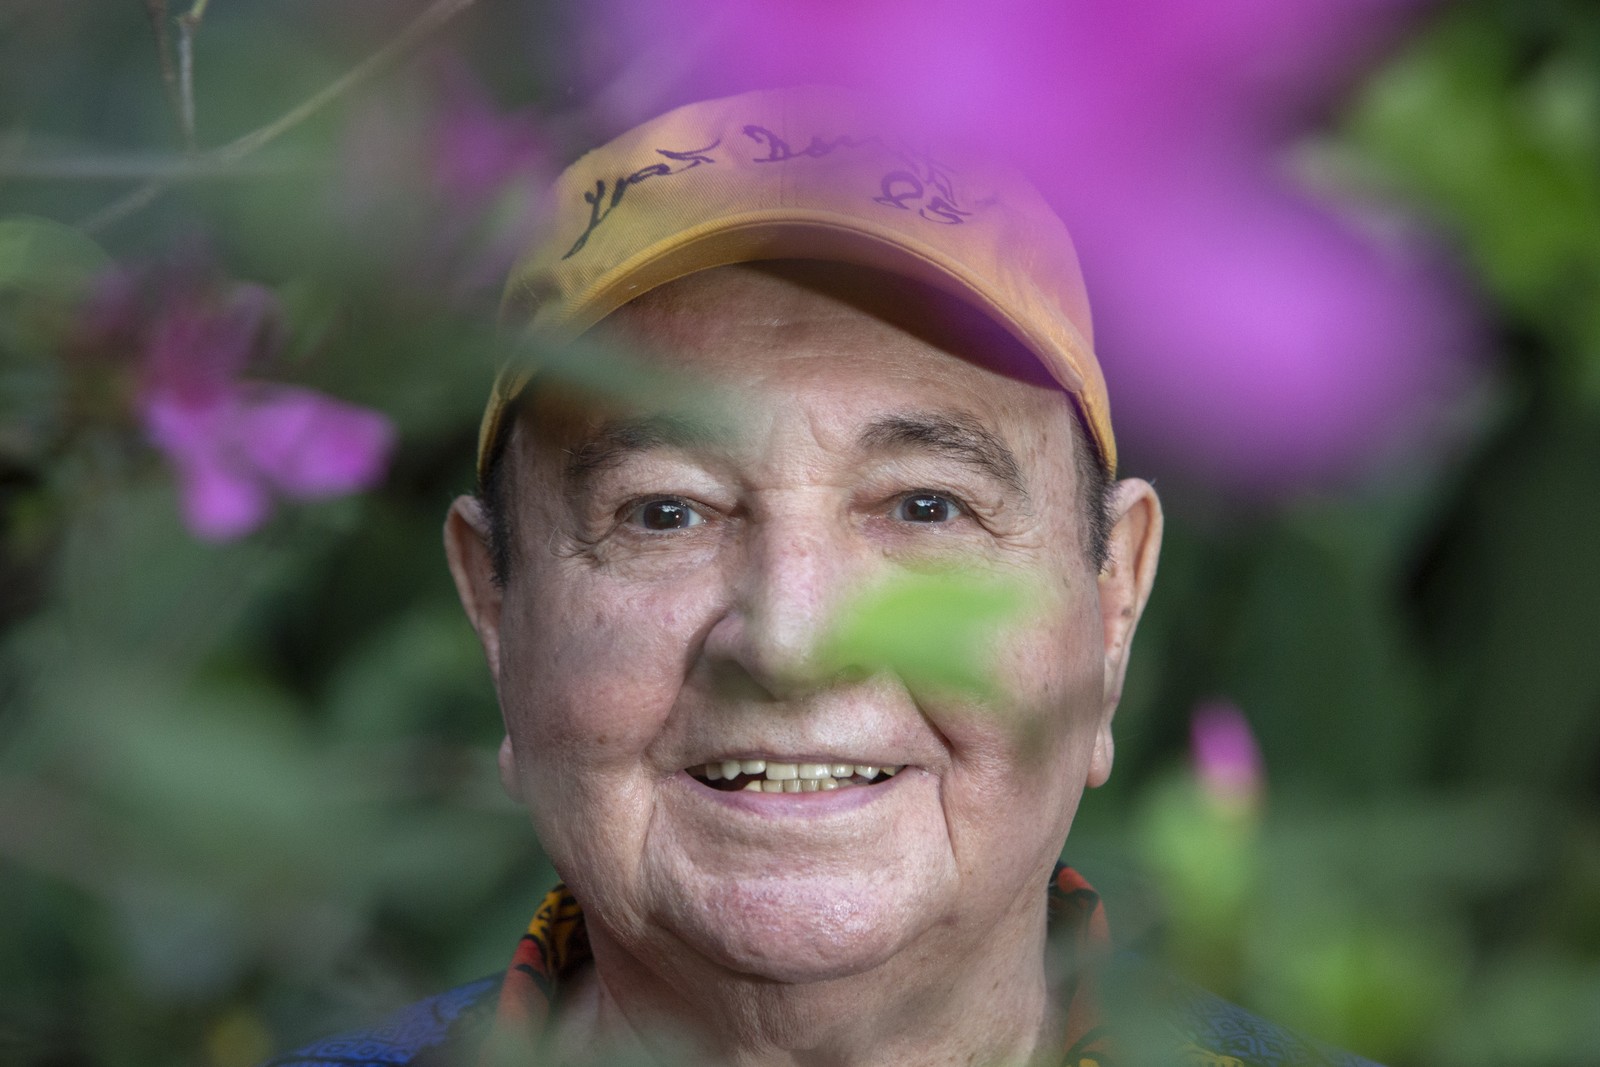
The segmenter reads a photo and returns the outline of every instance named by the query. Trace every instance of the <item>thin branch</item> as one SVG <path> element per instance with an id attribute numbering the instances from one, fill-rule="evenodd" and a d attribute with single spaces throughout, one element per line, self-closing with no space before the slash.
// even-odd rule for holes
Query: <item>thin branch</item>
<path id="1" fill-rule="evenodd" d="M 168 154 L 60 154 L 23 157 L 0 140 L 0 180 L 49 181 L 146 181 L 161 180 L 176 183 L 218 178 L 246 178 L 307 172 L 316 166 L 304 160 L 282 159 L 260 162 L 218 160 L 211 155 L 179 156 Z"/>
<path id="2" fill-rule="evenodd" d="M 84 218 L 77 227 L 91 236 L 126 216 L 136 213 L 148 206 L 171 187 L 171 183 L 158 179 L 140 186 L 99 212 Z"/>
<path id="3" fill-rule="evenodd" d="M 477 0 L 436 0 L 386 45 L 341 77 L 276 120 L 245 135 L 218 150 L 219 158 L 230 160 L 240 159 L 283 135 L 344 94 L 385 70 L 454 17 L 472 5 Z"/>
<path id="4" fill-rule="evenodd" d="M 191 152 L 195 152 L 197 145 L 195 119 L 194 82 L 193 66 L 194 52 L 194 39 L 205 13 L 209 0 L 195 0 L 189 11 L 177 19 L 179 30 L 178 51 L 179 113 L 186 148 Z"/>
<path id="5" fill-rule="evenodd" d="M 392 40 L 348 72 L 275 120 L 217 149 L 197 157 L 228 164 L 240 160 L 298 126 L 335 100 L 387 69 L 450 20 L 474 4 L 477 0 L 435 0 Z M 80 228 L 92 234 L 143 208 L 171 188 L 173 181 L 158 179 L 141 186 L 78 224 Z"/>
<path id="6" fill-rule="evenodd" d="M 168 9 L 166 0 L 145 0 L 145 6 L 155 37 L 163 86 L 173 113 L 179 124 L 180 133 L 183 127 L 182 108 L 178 84 L 178 75 L 173 63 L 172 46 L 168 28 Z"/>

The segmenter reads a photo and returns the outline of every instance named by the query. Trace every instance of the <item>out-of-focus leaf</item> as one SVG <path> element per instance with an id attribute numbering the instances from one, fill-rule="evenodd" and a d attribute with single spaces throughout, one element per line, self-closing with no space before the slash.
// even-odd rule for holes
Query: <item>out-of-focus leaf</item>
<path id="1" fill-rule="evenodd" d="M 884 669 L 896 675 L 914 690 L 924 686 L 982 696 L 996 691 L 991 662 L 997 640 L 1023 617 L 1030 601 L 1027 591 L 1013 579 L 951 572 L 903 575 L 874 588 L 844 607 L 816 653 L 820 670 L 828 674 L 855 668 L 871 672 Z"/>
<path id="2" fill-rule="evenodd" d="M 0 218 L 0 293 L 17 292 L 36 297 L 73 298 L 97 275 L 111 266 L 111 259 L 93 240 L 79 230 L 52 220 L 33 216 L 10 216 Z"/>
<path id="3" fill-rule="evenodd" d="M 1465 983 L 1467 955 L 1457 928 L 1439 917 L 1419 912 L 1403 923 L 1387 915 L 1362 912 L 1331 892 L 1319 902 L 1306 901 L 1267 937 L 1253 943 L 1255 986 L 1247 997 L 1279 1021 L 1384 1062 L 1405 1055 L 1416 1034 L 1435 1028 L 1456 1001 Z"/>
<path id="4" fill-rule="evenodd" d="M 643 358 L 617 337 L 595 336 L 554 348 L 525 344 L 517 348 L 511 358 L 531 370 L 537 388 L 553 387 L 578 401 L 625 409 L 637 405 L 648 405 L 649 410 L 664 412 L 693 424 L 702 423 L 721 431 L 738 430 L 740 405 L 718 385 L 697 374 L 663 368 Z"/>

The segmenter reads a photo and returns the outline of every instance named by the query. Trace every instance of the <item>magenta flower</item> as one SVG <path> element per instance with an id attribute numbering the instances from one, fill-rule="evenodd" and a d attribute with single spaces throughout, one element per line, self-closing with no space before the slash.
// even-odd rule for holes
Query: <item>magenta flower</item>
<path id="1" fill-rule="evenodd" d="M 1249 725 L 1239 708 L 1230 702 L 1217 700 L 1197 706 L 1191 718 L 1191 755 L 1196 778 L 1207 795 L 1222 803 L 1230 805 L 1255 802 L 1262 790 L 1263 775 L 1261 754 Z"/>
<path id="2" fill-rule="evenodd" d="M 1138 464 L 1247 493 L 1271 495 L 1347 479 L 1419 444 L 1434 444 L 1450 410 L 1477 374 L 1467 302 L 1427 244 L 1391 221 L 1382 241 L 1358 224 L 1360 210 L 1313 193 L 1294 173 L 1291 151 L 1371 58 L 1410 24 L 1426 0 L 1013 0 L 982 6 L 963 0 L 767 0 L 596 0 L 591 54 L 606 72 L 628 71 L 607 96 L 615 123 L 633 121 L 673 103 L 765 86 L 818 81 L 851 84 L 944 139 L 977 144 L 1019 163 L 1057 204 L 1077 239 L 1095 310 L 1097 337 L 1125 450 Z M 627 56 L 657 57 L 642 72 Z"/>
<path id="3" fill-rule="evenodd" d="M 543 133 L 530 111 L 503 113 L 464 64 L 453 62 L 440 64 L 438 108 L 431 133 L 433 156 L 433 177 L 438 189 L 449 199 L 480 208 L 502 194 L 507 183 L 523 177 L 548 175 L 550 168 L 549 150 Z"/>
<path id="4" fill-rule="evenodd" d="M 341 402 L 307 388 L 245 379 L 249 367 L 274 355 L 281 340 L 279 309 L 270 292 L 256 285 L 238 285 L 226 290 L 202 283 L 191 269 L 162 274 L 154 292 L 142 291 L 125 273 L 107 279 L 84 318 L 99 339 L 131 345 L 139 364 L 136 412 L 150 441 L 169 459 L 178 477 L 184 522 L 197 537 L 220 542 L 244 536 L 265 521 L 278 499 L 314 500 L 370 489 L 383 478 L 395 437 L 391 423 L 379 413 Z M 140 306 L 140 297 L 153 295 L 160 303 L 147 315 Z"/>

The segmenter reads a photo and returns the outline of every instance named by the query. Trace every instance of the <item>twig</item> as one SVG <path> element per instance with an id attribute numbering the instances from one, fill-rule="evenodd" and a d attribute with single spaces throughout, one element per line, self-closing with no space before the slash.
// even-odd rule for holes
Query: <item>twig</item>
<path id="1" fill-rule="evenodd" d="M 178 52 L 179 108 L 180 119 L 186 148 L 191 152 L 196 151 L 195 112 L 193 66 L 194 38 L 202 20 L 209 0 L 195 0 L 189 11 L 177 19 L 179 30 Z"/>
<path id="2" fill-rule="evenodd" d="M 171 186 L 170 182 L 158 179 L 140 186 L 106 208 L 82 220 L 77 226 L 87 234 L 93 235 L 124 217 L 143 209 L 153 202 Z"/>
<path id="3" fill-rule="evenodd" d="M 273 121 L 197 158 L 224 163 L 236 162 L 293 129 L 339 97 L 380 73 L 457 15 L 474 4 L 477 0 L 435 0 L 393 39 L 338 79 Z M 167 179 L 158 179 L 141 186 L 78 224 L 80 228 L 92 234 L 143 208 L 169 189 L 174 182 Z"/>
<path id="4" fill-rule="evenodd" d="M 210 155 L 180 156 L 169 154 L 106 154 L 102 155 L 58 154 L 27 158 L 0 140 L 0 180 L 53 181 L 145 181 L 162 180 L 177 183 L 206 179 L 267 176 L 300 173 L 313 169 L 313 165 L 306 161 L 276 159 L 270 162 L 223 161 Z"/>
<path id="5" fill-rule="evenodd" d="M 168 28 L 168 10 L 166 0 L 145 0 L 146 10 L 154 32 L 157 48 L 159 65 L 164 89 L 174 116 L 178 121 L 181 133 L 183 127 L 181 102 L 178 84 L 178 74 L 173 65 L 171 41 Z"/>

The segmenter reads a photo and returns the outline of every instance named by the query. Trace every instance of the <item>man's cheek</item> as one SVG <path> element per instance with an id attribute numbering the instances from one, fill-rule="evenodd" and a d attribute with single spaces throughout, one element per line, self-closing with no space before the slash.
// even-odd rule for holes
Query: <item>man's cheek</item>
<path id="1" fill-rule="evenodd" d="M 919 704 L 934 727 L 948 740 L 958 761 L 1008 767 L 1013 778 L 1056 774 L 1060 759 L 1097 724 L 1102 684 L 1098 662 L 1093 656 L 1077 655 L 1063 639 L 1061 628 L 1046 626 L 1011 634 L 997 642 L 989 656 L 985 690 L 974 694 L 936 693 L 917 694 Z"/>
<path id="2" fill-rule="evenodd" d="M 571 642 L 554 652 L 548 669 L 520 705 L 520 728 L 531 749 L 572 773 L 592 773 L 614 764 L 633 765 L 658 730 L 671 708 L 675 686 L 652 667 L 651 650 L 597 641 L 588 649 L 585 642 Z M 561 669 L 561 664 L 583 664 L 580 669 Z"/>
<path id="3" fill-rule="evenodd" d="M 527 732 L 542 745 L 557 747 L 586 765 L 633 760 L 657 736 L 682 687 L 689 648 L 702 627 L 699 599 L 674 590 L 601 589 L 566 591 L 551 601 L 566 606 L 544 621 L 527 684 Z"/>

